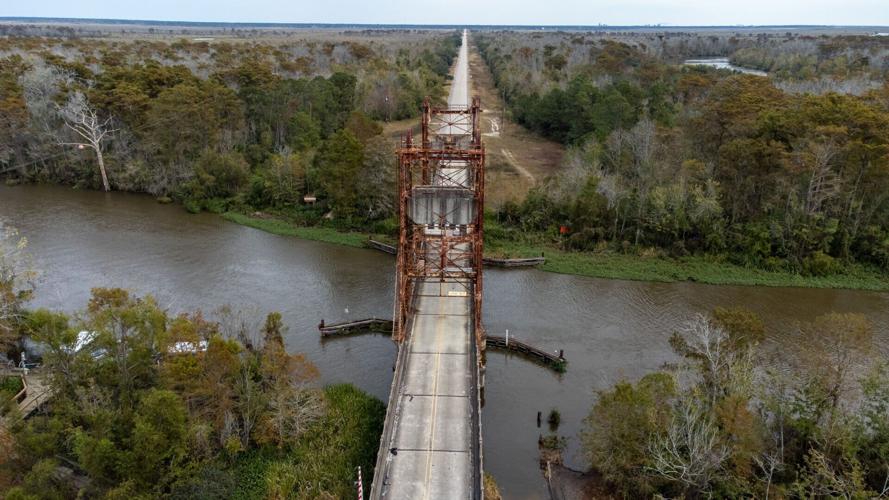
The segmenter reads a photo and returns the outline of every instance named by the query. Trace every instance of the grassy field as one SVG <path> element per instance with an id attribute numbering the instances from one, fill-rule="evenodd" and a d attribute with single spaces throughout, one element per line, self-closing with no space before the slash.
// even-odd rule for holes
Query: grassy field
<path id="1" fill-rule="evenodd" d="M 612 279 L 665 282 L 677 282 L 688 281 L 720 285 L 774 286 L 817 288 L 829 288 L 889 291 L 889 275 L 863 266 L 848 266 L 842 274 L 821 277 L 807 276 L 785 271 L 771 271 L 741 266 L 709 257 L 698 256 L 681 258 L 653 257 L 607 252 L 567 252 L 546 244 L 527 244 L 488 238 L 486 242 L 486 255 L 494 257 L 532 257 L 544 254 L 547 262 L 539 268 L 543 271 Z M 343 232 L 327 227 L 298 227 L 286 221 L 268 218 L 256 218 L 233 212 L 222 214 L 227 220 L 276 234 L 363 248 L 365 242 L 369 237 L 385 240 L 385 236 L 356 232 Z"/>

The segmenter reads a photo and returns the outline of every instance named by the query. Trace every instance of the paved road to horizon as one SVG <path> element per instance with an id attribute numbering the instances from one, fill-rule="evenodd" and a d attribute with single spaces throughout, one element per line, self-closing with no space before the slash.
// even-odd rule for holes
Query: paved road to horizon
<path id="1" fill-rule="evenodd" d="M 473 433 L 478 432 L 477 419 L 473 419 L 473 408 L 477 390 L 473 383 L 475 367 L 474 342 L 472 338 L 471 293 L 464 284 L 427 281 L 420 285 L 409 340 L 405 348 L 410 350 L 404 369 L 404 381 L 393 403 L 398 405 L 396 418 L 397 426 L 385 470 L 376 473 L 386 475 L 381 498 L 404 500 L 471 499 L 477 480 L 473 457 Z M 467 33 L 464 31 L 448 102 L 449 107 L 467 107 L 469 103 Z M 440 132 L 460 134 L 460 126 L 447 125 Z"/>
<path id="2" fill-rule="evenodd" d="M 462 44 L 458 52 L 458 56 L 448 100 L 449 107 L 467 107 L 469 104 L 469 73 L 468 50 L 468 33 L 465 29 L 462 36 Z"/>

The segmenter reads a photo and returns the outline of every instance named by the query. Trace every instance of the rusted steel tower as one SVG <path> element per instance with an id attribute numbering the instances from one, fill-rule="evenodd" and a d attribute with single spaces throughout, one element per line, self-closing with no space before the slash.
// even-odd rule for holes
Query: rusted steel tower
<path id="1" fill-rule="evenodd" d="M 484 351 L 485 335 L 481 320 L 483 286 L 482 265 L 485 178 L 485 153 L 479 126 L 480 100 L 476 96 L 469 107 L 441 108 L 431 106 L 427 97 L 423 107 L 421 137 L 418 144 L 409 132 L 397 152 L 397 170 L 400 229 L 398 247 L 395 308 L 393 338 L 400 344 L 408 333 L 417 281 L 436 281 L 460 284 L 463 292 L 472 297 L 474 333 L 478 349 Z"/>

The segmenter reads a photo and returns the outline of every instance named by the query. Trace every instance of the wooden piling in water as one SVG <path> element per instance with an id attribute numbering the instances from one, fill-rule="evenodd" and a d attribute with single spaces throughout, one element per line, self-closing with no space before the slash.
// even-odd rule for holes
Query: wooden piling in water
<path id="1" fill-rule="evenodd" d="M 397 250 L 395 246 L 383 243 L 372 239 L 368 239 L 365 243 L 367 247 L 388 253 L 393 255 L 397 254 Z"/>
<path id="2" fill-rule="evenodd" d="M 564 357 L 561 350 L 559 356 L 524 343 L 511 337 L 507 343 L 507 338 L 497 336 L 487 335 L 486 340 L 486 346 L 490 348 L 500 349 L 519 353 L 555 370 L 561 373 L 565 371 L 567 366 L 567 361 Z"/>
<path id="3" fill-rule="evenodd" d="M 391 333 L 393 322 L 390 320 L 375 318 L 364 319 L 328 324 L 322 320 L 319 326 L 319 331 L 323 337 L 364 333 L 368 332 Z"/>

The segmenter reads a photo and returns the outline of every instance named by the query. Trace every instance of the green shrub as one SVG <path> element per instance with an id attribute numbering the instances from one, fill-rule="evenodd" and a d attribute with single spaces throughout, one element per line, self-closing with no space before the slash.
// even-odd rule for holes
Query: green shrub
<path id="1" fill-rule="evenodd" d="M 803 260 L 802 265 L 803 273 L 810 276 L 826 276 L 838 273 L 841 268 L 840 264 L 832 257 L 820 251 L 817 251 Z"/>
<path id="2" fill-rule="evenodd" d="M 226 212 L 228 208 L 228 204 L 226 200 L 218 198 L 213 198 L 205 201 L 203 205 L 205 209 L 213 213 L 220 214 Z"/>
<path id="3" fill-rule="evenodd" d="M 375 222 L 372 228 L 372 233 L 382 234 L 386 235 L 393 236 L 398 234 L 399 223 L 396 217 L 393 216 L 379 221 Z"/>
<path id="4" fill-rule="evenodd" d="M 189 206 L 189 202 L 196 202 L 201 203 L 212 198 L 228 198 L 238 194 L 248 185 L 250 173 L 249 165 L 241 154 L 235 153 L 220 154 L 207 150 L 197 161 L 194 166 L 194 177 L 183 185 L 179 192 L 179 197 L 185 200 L 186 207 L 189 211 L 193 211 L 194 206 Z"/>
<path id="5" fill-rule="evenodd" d="M 635 384 L 620 382 L 610 390 L 599 392 L 599 397 L 585 421 L 581 437 L 586 458 L 605 478 L 624 493 L 636 493 L 650 497 L 650 486 L 644 473 L 649 464 L 649 437 L 666 430 L 672 415 L 671 399 L 677 394 L 676 382 L 672 375 L 660 372 L 647 375 Z"/>
<path id="6" fill-rule="evenodd" d="M 357 465 L 361 465 L 366 486 L 371 483 L 385 412 L 383 403 L 351 385 L 342 384 L 326 387 L 324 392 L 328 413 L 309 428 L 292 450 L 265 449 L 249 452 L 239 456 L 232 474 L 239 478 L 237 489 L 231 498 L 282 498 L 275 495 L 285 491 L 300 491 L 307 499 L 327 496 L 331 498 L 345 498 L 353 496 Z"/>
<path id="7" fill-rule="evenodd" d="M 195 214 L 202 212 L 202 206 L 200 201 L 193 199 L 184 199 L 183 204 L 184 208 L 189 212 Z"/>
<path id="8" fill-rule="evenodd" d="M 13 394 L 16 394 L 23 389 L 23 384 L 21 378 L 17 376 L 6 376 L 0 379 L 0 392 L 8 392 Z"/>
<path id="9" fill-rule="evenodd" d="M 780 258 L 772 256 L 768 256 L 763 262 L 762 266 L 765 270 L 773 272 L 780 271 L 785 269 L 786 265 L 785 261 Z"/>
<path id="10" fill-rule="evenodd" d="M 540 438 L 539 445 L 541 448 L 549 450 L 560 450 L 564 449 L 567 445 L 567 438 L 559 436 L 555 434 L 552 434 L 547 436 Z"/>

